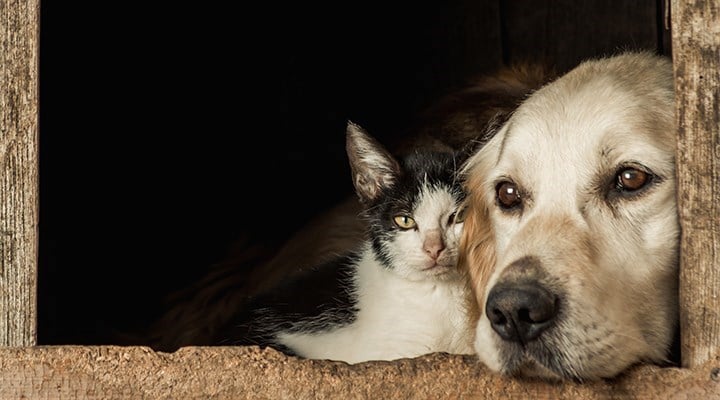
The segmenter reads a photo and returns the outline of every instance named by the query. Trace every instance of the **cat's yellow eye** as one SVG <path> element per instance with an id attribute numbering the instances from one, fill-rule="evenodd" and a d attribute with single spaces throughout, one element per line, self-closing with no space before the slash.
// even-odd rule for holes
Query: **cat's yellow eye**
<path id="1" fill-rule="evenodd" d="M 393 221 L 399 228 L 404 229 L 411 229 L 416 227 L 416 223 L 414 219 L 406 215 L 399 215 L 394 217 Z"/>
<path id="2" fill-rule="evenodd" d="M 467 207 L 460 207 L 462 208 L 458 209 L 454 215 L 454 222 L 457 224 L 464 222 L 466 214 L 466 211 Z"/>

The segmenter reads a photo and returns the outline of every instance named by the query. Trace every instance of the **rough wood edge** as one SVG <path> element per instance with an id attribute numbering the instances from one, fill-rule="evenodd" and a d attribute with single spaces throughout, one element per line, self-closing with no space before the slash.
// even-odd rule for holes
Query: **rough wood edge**
<path id="1" fill-rule="evenodd" d="M 254 347 L 186 347 L 174 353 L 155 352 L 145 347 L 95 346 L 55 346 L 47 347 L 0 348 L 0 398 L 59 398 L 244 399 L 305 399 L 324 398 L 361 399 L 454 398 L 478 399 L 503 397 L 512 398 L 595 399 L 618 398 L 687 398 L 720 399 L 720 356 L 695 369 L 663 368 L 655 366 L 639 366 L 614 380 L 586 383 L 558 383 L 512 379 L 499 376 L 487 370 L 473 356 L 461 356 L 438 353 L 417 358 L 386 362 L 379 361 L 350 365 L 340 362 L 305 360 L 286 356 L 273 350 Z"/>
<path id="2" fill-rule="evenodd" d="M 672 4 L 672 16 L 673 60 L 675 75 L 678 135 L 677 156 L 678 197 L 679 217 L 682 231 L 680 263 L 679 292 L 682 366 L 694 367 L 707 361 L 720 347 L 720 111 L 718 107 L 720 98 L 720 2 L 691 2 L 674 0 Z"/>
<path id="3" fill-rule="evenodd" d="M 0 128 L 0 345 L 27 346 L 36 344 L 36 270 L 37 264 L 38 184 L 38 71 L 39 1 L 6 0 L 0 2 L 0 50 Z"/>

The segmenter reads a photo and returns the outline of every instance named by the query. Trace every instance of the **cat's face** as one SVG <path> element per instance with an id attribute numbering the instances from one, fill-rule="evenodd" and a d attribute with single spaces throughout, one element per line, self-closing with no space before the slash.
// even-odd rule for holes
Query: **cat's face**
<path id="1" fill-rule="evenodd" d="M 379 143 L 359 126 L 349 122 L 347 130 L 347 148 L 355 189 L 365 208 L 364 215 L 368 223 L 368 235 L 379 261 L 387 268 L 408 279 L 414 280 L 435 279 L 451 279 L 459 276 L 456 267 L 458 255 L 458 242 L 462 226 L 462 213 L 457 209 L 465 197 L 461 184 L 456 178 L 457 167 L 462 163 L 457 154 L 428 152 L 411 154 L 400 162 Z"/>
<path id="2" fill-rule="evenodd" d="M 457 275 L 456 266 L 458 255 L 457 246 L 463 223 L 457 217 L 458 198 L 446 190 L 426 187 L 418 198 L 418 203 L 412 214 L 408 215 L 403 211 L 392 219 L 396 226 L 392 228 L 380 243 L 384 255 L 395 272 L 411 280 L 418 280 L 430 278 L 448 278 Z M 408 223 L 398 224 L 396 218 L 406 222 L 408 217 L 412 218 L 411 227 L 407 229 Z"/>
<path id="3" fill-rule="evenodd" d="M 458 208 L 465 195 L 454 178 L 453 161 L 451 155 L 424 155 L 412 160 L 406 161 L 403 173 L 391 187 L 386 188 L 366 213 L 370 223 L 371 240 L 381 262 L 388 268 L 405 278 L 413 280 L 434 279 L 449 279 L 458 276 L 456 266 L 458 255 L 458 242 L 462 228 L 462 214 Z"/>

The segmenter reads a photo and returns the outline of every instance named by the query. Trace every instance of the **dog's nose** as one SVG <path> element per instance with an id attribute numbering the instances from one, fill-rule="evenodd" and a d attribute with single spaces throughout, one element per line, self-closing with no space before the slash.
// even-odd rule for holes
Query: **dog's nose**
<path id="1" fill-rule="evenodd" d="M 505 340 L 517 342 L 524 344 L 537 338 L 551 325 L 557 313 L 557 298 L 537 282 L 524 282 L 515 284 L 499 285 L 491 289 L 486 306 L 486 313 L 494 330 Z"/>

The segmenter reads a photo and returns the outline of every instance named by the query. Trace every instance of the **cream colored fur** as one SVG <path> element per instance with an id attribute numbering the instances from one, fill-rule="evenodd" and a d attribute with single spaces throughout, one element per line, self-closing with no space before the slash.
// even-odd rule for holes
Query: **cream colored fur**
<path id="1" fill-rule="evenodd" d="M 679 231 L 676 208 L 674 153 L 675 131 L 672 67 L 669 59 L 642 52 L 630 52 L 611 57 L 588 61 L 532 94 L 500 129 L 497 135 L 468 161 L 466 169 L 469 208 L 461 246 L 462 262 L 471 276 L 478 308 L 475 348 L 481 361 L 492 369 L 506 374 L 582 380 L 615 376 L 638 361 L 665 362 L 677 322 L 677 279 Z M 524 344 L 503 340 L 492 328 L 485 309 L 489 291 L 510 274 L 518 274 L 510 264 L 526 256 L 539 260 L 543 273 L 542 284 L 550 287 L 560 300 L 557 321 L 536 339 Z M 618 196 L 613 177 L 627 165 L 650 171 L 654 179 L 643 189 L 628 196 Z M 503 181 L 513 181 L 518 187 L 522 203 L 521 210 L 507 211 L 498 206 L 496 188 Z"/>

